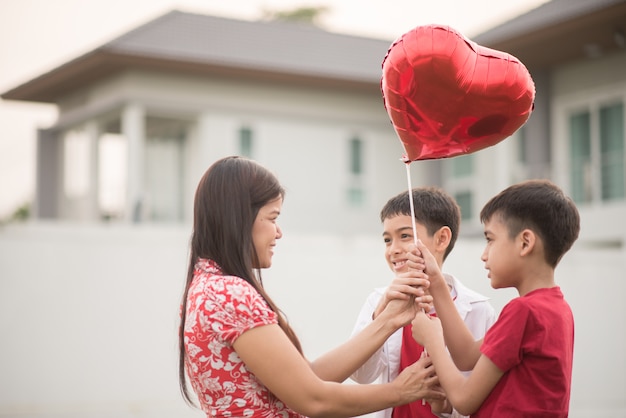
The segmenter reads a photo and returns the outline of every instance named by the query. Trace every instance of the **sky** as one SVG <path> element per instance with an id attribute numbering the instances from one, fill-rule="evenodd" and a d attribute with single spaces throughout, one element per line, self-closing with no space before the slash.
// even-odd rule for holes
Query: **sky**
<path id="1" fill-rule="evenodd" d="M 116 37 L 173 9 L 226 17 L 253 20 L 260 18 L 265 10 L 290 10 L 298 7 L 323 6 L 328 10 L 322 22 L 326 29 L 335 32 L 393 40 L 417 26 L 434 23 L 449 25 L 469 38 L 540 5 L 549 0 L 508 0 L 504 1 L 482 0 L 301 0 L 0 0 L 0 92 L 2 93 L 81 55 Z M 0 221 L 6 218 L 19 207 L 32 200 L 35 187 L 35 157 L 36 129 L 53 126 L 57 115 L 55 106 L 49 105 L 0 100 Z"/>

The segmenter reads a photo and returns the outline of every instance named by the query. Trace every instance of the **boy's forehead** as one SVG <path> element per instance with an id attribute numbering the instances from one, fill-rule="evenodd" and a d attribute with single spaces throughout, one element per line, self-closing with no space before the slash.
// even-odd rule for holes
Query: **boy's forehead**
<path id="1" fill-rule="evenodd" d="M 500 216 L 496 216 L 494 215 L 489 218 L 484 220 L 483 223 L 483 228 L 485 232 L 490 231 L 498 230 L 501 229 L 506 228 L 506 225 L 503 218 Z"/>
<path id="2" fill-rule="evenodd" d="M 410 223 L 412 222 L 411 217 L 410 215 L 402 214 L 394 214 L 384 219 L 384 223 L 388 223 L 392 222 L 396 223 L 404 221 L 408 221 Z"/>
<path id="3" fill-rule="evenodd" d="M 397 214 L 392 216 L 387 217 L 383 222 L 383 228 L 385 232 L 393 230 L 406 229 L 404 228 L 412 229 L 413 221 L 411 215 Z M 417 221 L 415 221 L 416 226 L 420 227 L 424 227 L 424 225 Z"/>

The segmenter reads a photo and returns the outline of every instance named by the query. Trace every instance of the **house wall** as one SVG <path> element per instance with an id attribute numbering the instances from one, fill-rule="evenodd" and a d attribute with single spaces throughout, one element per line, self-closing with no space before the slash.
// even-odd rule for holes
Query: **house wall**
<path id="1" fill-rule="evenodd" d="M 570 189 L 568 131 L 568 116 L 570 112 L 588 108 L 594 105 L 616 101 L 626 102 L 626 52 L 616 54 L 598 59 L 585 61 L 560 68 L 552 75 L 552 139 L 554 152 L 553 161 L 553 180 L 567 191 Z M 581 238 L 597 242 L 602 246 L 611 243 L 624 246 L 626 242 L 626 223 L 624 219 L 626 212 L 626 200 L 611 202 L 580 204 L 579 209 L 585 221 L 581 224 Z"/>
<path id="2" fill-rule="evenodd" d="M 3 342 L 0 363 L 0 417 L 27 418 L 93 418 L 110 417 L 159 418 L 204 416 L 184 405 L 177 386 L 177 316 L 186 268 L 189 225 L 172 226 L 140 225 L 81 225 L 62 223 L 33 223 L 0 228 L 0 334 Z M 292 233 L 283 226 L 285 234 L 278 245 L 272 268 L 264 272 L 265 287 L 285 313 L 302 341 L 307 357 L 313 359 L 348 338 L 362 304 L 372 288 L 386 285 L 391 278 L 382 256 L 383 244 L 378 234 L 356 234 L 349 236 Z M 558 267 L 556 278 L 575 314 L 576 340 L 570 418 L 596 418 L 626 416 L 626 360 L 626 307 L 622 300 L 626 287 L 620 273 L 626 270 L 625 248 L 594 248 L 577 242 Z M 483 241 L 462 239 L 446 262 L 446 270 L 462 279 L 467 285 L 491 297 L 497 312 L 516 294 L 512 289 L 491 290 L 480 257 Z"/>
<path id="3" fill-rule="evenodd" d="M 294 215 L 285 216 L 284 222 L 305 232 L 320 231 L 351 234 L 355 231 L 377 232 L 378 211 L 389 197 L 407 188 L 406 168 L 399 158 L 405 153 L 394 131 L 377 91 L 372 94 L 348 90 L 243 81 L 224 78 L 184 77 L 168 74 L 145 72 L 129 72 L 101 82 L 90 91 L 68 96 L 61 104 L 62 112 L 57 126 L 65 128 L 95 120 L 102 123 L 129 106 L 139 106 L 147 117 L 176 118 L 189 125 L 184 178 L 185 220 L 191 220 L 191 204 L 198 180 L 211 163 L 220 157 L 239 153 L 239 129 L 244 126 L 252 128 L 254 145 L 252 158 L 272 169 L 283 182 L 288 191 L 286 203 Z M 364 145 L 362 174 L 355 180 L 349 170 L 349 141 L 354 138 L 362 139 Z M 413 162 L 410 168 L 413 185 L 428 184 L 428 165 Z M 348 189 L 356 184 L 361 186 L 365 194 L 364 204 L 351 207 L 348 198 Z M 297 222 L 294 216 L 308 216 L 308 223 Z M 88 206 L 73 208 L 81 214 Z"/>

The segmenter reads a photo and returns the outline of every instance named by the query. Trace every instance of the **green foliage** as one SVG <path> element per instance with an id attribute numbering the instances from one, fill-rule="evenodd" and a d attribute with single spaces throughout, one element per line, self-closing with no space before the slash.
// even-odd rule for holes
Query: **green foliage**
<path id="1" fill-rule="evenodd" d="M 290 22 L 309 24 L 315 26 L 322 26 L 321 21 L 324 15 L 331 10 L 325 6 L 302 6 L 288 10 L 265 10 L 263 13 L 263 19 L 268 20 Z"/>
<path id="2" fill-rule="evenodd" d="M 31 214 L 31 203 L 27 202 L 15 209 L 15 211 L 9 216 L 3 219 L 0 219 L 0 224 L 6 224 L 16 222 L 22 222 L 30 218 Z"/>

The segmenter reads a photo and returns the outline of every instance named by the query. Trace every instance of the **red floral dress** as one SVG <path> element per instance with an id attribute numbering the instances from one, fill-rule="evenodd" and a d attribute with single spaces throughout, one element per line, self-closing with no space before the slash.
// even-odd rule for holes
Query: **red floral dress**
<path id="1" fill-rule="evenodd" d="M 235 276 L 226 276 L 212 260 L 199 259 L 195 266 L 194 276 L 187 296 L 186 319 L 184 326 L 185 335 L 184 340 L 187 355 L 186 370 L 201 407 L 208 417 L 303 417 L 290 409 L 270 392 L 246 367 L 232 346 L 233 342 L 246 331 L 255 327 L 277 323 L 276 313 L 271 310 L 261 296 L 247 281 Z"/>

